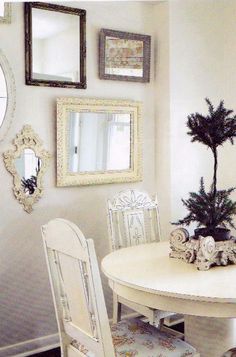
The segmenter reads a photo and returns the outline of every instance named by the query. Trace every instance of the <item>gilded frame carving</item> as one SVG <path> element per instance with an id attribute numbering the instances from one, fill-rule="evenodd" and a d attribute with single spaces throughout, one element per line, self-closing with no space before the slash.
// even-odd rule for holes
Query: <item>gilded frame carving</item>
<path id="1" fill-rule="evenodd" d="M 48 165 L 50 156 L 49 152 L 43 149 L 41 140 L 38 136 L 33 130 L 30 125 L 25 125 L 20 133 L 16 135 L 16 137 L 13 141 L 14 148 L 7 151 L 3 153 L 3 158 L 6 168 L 13 177 L 13 191 L 16 198 L 23 206 L 25 211 L 30 214 L 33 210 L 32 206 L 39 200 L 43 193 L 43 187 L 42 183 L 43 177 Z M 41 166 L 39 172 L 37 176 L 37 187 L 32 195 L 27 195 L 22 187 L 21 178 L 17 172 L 15 164 L 15 159 L 19 157 L 25 148 L 29 148 L 33 150 L 36 156 L 40 158 L 41 162 Z"/>
<path id="2" fill-rule="evenodd" d="M 133 182 L 142 180 L 142 131 L 141 122 L 142 118 L 141 113 L 142 106 L 140 102 L 125 100 L 120 100 L 76 98 L 58 98 L 57 101 L 57 186 L 71 186 L 82 185 L 103 184 L 112 183 Z M 130 113 L 131 117 L 131 168 L 127 170 L 97 171 L 91 172 L 84 172 L 76 173 L 68 172 L 68 159 L 67 144 L 69 128 L 68 127 L 68 116 L 70 112 L 81 112 Z"/>

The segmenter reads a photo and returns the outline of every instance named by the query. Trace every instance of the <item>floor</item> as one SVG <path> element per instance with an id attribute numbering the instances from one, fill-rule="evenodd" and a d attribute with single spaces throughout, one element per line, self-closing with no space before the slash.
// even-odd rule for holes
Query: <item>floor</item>
<path id="1" fill-rule="evenodd" d="M 35 354 L 31 356 L 38 357 L 59 357 L 61 356 L 60 349 L 61 348 L 56 348 L 52 350 L 51 350 L 36 354 Z"/>

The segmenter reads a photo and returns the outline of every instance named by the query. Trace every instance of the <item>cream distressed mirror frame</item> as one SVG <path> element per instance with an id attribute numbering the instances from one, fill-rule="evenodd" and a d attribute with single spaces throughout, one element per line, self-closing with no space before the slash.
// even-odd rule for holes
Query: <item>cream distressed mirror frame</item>
<path id="1" fill-rule="evenodd" d="M 142 108 L 141 102 L 124 100 L 113 100 L 74 98 L 58 98 L 57 101 L 57 186 L 91 185 L 96 184 L 118 183 L 140 181 L 142 180 L 142 149 L 141 106 Z M 122 170 L 90 171 L 74 172 L 69 172 L 69 154 L 68 150 L 69 134 L 69 119 L 70 113 L 87 113 L 126 114 L 130 114 L 130 137 L 129 168 Z"/>
<path id="2" fill-rule="evenodd" d="M 7 24 L 11 23 L 11 4 L 9 3 L 6 3 L 2 4 L 4 12 L 4 15 L 2 16 L 0 16 L 0 24 L 2 23 Z"/>
<path id="3" fill-rule="evenodd" d="M 16 91 L 14 75 L 7 59 L 3 52 L 0 49 L 0 66 L 3 72 L 5 78 L 7 90 L 7 104 L 5 112 L 4 117 L 0 119 L 1 124 L 0 125 L 0 142 L 4 139 L 11 124 L 14 114 L 16 103 Z"/>
<path id="4" fill-rule="evenodd" d="M 3 153 L 3 157 L 6 168 L 11 174 L 13 177 L 13 191 L 16 198 L 23 206 L 25 211 L 28 213 L 31 213 L 33 208 L 32 207 L 39 199 L 42 195 L 43 192 L 42 179 L 48 165 L 50 156 L 49 152 L 43 149 L 41 140 L 38 136 L 33 130 L 30 125 L 25 125 L 20 133 L 16 135 L 16 137 L 13 141 L 14 148 Z M 37 174 L 37 178 L 35 190 L 32 194 L 27 195 L 22 184 L 22 179 L 18 173 L 15 162 L 16 159 L 20 158 L 25 149 L 31 149 L 34 153 L 36 157 L 40 159 L 40 168 Z"/>

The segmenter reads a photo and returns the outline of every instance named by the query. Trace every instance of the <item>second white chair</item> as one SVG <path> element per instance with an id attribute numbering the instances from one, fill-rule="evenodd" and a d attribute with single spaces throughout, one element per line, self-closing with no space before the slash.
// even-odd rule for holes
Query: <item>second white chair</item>
<path id="1" fill-rule="evenodd" d="M 112 251 L 129 246 L 156 241 L 161 241 L 161 235 L 159 211 L 158 205 L 157 196 L 152 199 L 146 192 L 142 192 L 134 189 L 129 189 L 116 194 L 112 200 L 108 200 L 108 224 L 111 249 Z M 167 317 L 173 317 L 175 314 L 168 312 L 149 308 L 129 301 L 113 293 L 113 322 L 116 323 L 121 320 L 121 307 L 124 305 L 144 316 L 148 318 L 149 323 L 153 325 L 159 325 L 163 323 L 163 319 Z"/>

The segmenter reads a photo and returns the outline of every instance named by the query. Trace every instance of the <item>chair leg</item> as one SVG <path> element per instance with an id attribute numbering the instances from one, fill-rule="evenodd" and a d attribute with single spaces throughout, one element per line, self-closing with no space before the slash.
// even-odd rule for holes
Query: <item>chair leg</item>
<path id="1" fill-rule="evenodd" d="M 114 293 L 113 294 L 113 323 L 118 323 L 121 319 L 121 304 L 118 300 L 118 296 Z"/>
<path id="2" fill-rule="evenodd" d="M 161 330 L 164 324 L 164 318 L 161 318 L 159 321 L 159 329 Z"/>

